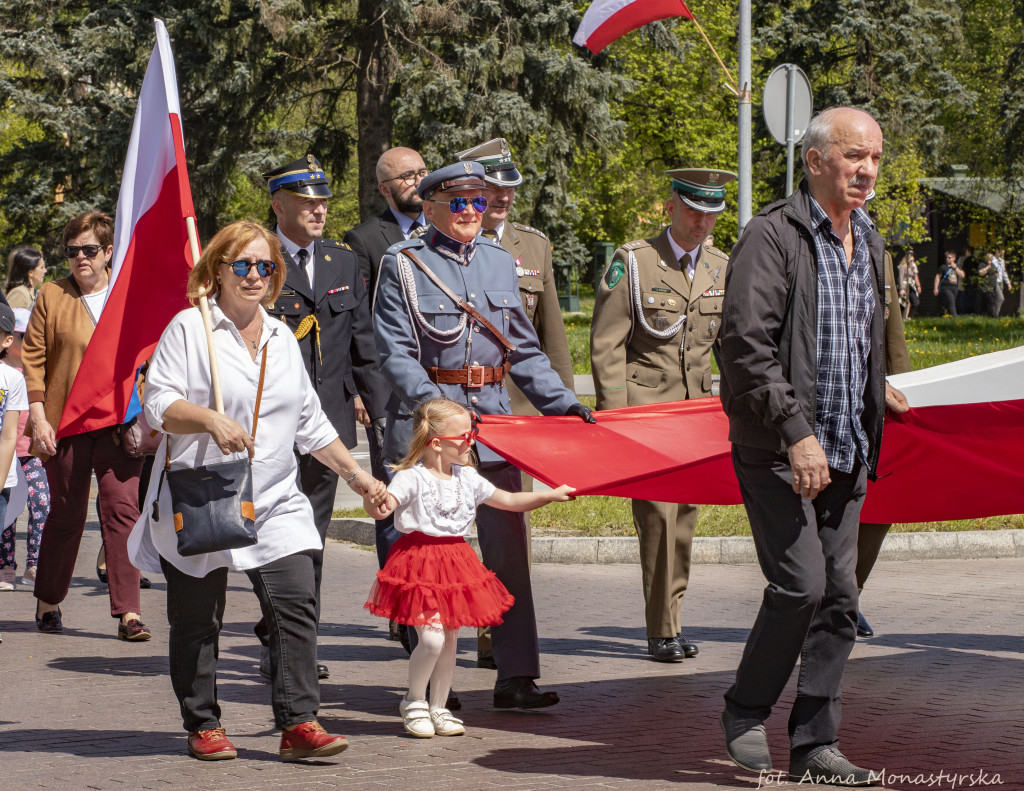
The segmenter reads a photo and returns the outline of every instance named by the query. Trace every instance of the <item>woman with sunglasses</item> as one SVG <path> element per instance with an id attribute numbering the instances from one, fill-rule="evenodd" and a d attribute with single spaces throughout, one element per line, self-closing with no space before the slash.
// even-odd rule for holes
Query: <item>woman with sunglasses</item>
<path id="1" fill-rule="evenodd" d="M 308 453 L 335 472 L 357 493 L 385 496 L 387 490 L 356 464 L 325 415 L 303 366 L 298 343 L 289 328 L 264 310 L 279 294 L 286 275 L 279 238 L 252 221 L 238 221 L 215 234 L 190 275 L 187 294 L 193 301 L 206 290 L 210 295 L 212 339 L 220 375 L 224 413 L 215 411 L 207 337 L 198 307 L 182 311 L 167 325 L 149 367 L 144 405 L 149 423 L 167 435 L 155 458 L 168 459 L 171 469 L 192 468 L 250 454 L 258 544 L 240 549 L 185 556 L 178 553 L 169 486 L 157 475 L 152 476 L 143 513 L 128 542 L 132 561 L 146 571 L 162 572 L 166 578 L 171 682 L 179 702 L 189 753 L 202 761 L 234 758 L 237 754 L 222 725 L 216 691 L 218 640 L 223 622 L 229 571 L 244 571 L 249 578 L 270 631 L 271 699 L 276 727 L 282 730 L 280 757 L 284 760 L 335 755 L 347 747 L 346 738 L 327 734 L 316 720 L 320 700 L 316 664 L 316 630 L 313 552 L 323 548 L 309 501 L 298 489 L 296 451 Z M 251 434 L 263 362 L 266 366 L 254 442 Z M 155 500 L 162 519 L 153 519 Z"/>
<path id="2" fill-rule="evenodd" d="M 140 619 L 140 574 L 127 557 L 126 540 L 139 514 L 138 489 L 142 460 L 129 458 L 118 445 L 115 426 L 56 439 L 55 433 L 66 401 L 107 297 L 113 237 L 113 219 L 100 211 L 90 211 L 73 218 L 63 230 L 63 244 L 70 271 L 68 276 L 41 286 L 23 341 L 22 358 L 28 394 L 33 453 L 43 459 L 51 496 L 51 509 L 44 526 L 35 586 L 37 628 L 44 633 L 61 633 L 63 626 L 60 605 L 67 595 L 84 529 L 93 472 L 98 484 L 97 509 L 101 518 L 101 533 L 106 551 L 111 616 L 119 619 L 117 637 L 131 641 L 149 640 L 150 632 Z"/>

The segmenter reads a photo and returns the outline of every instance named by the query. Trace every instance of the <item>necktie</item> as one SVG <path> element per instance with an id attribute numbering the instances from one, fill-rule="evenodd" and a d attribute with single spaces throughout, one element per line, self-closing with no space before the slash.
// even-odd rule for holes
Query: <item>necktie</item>
<path id="1" fill-rule="evenodd" d="M 306 269 L 309 255 L 308 250 L 304 248 L 297 250 L 296 258 L 300 268 L 303 272 L 308 274 Z"/>
<path id="2" fill-rule="evenodd" d="M 424 226 L 417 220 L 413 220 L 408 233 L 407 238 L 411 239 L 415 236 L 417 231 Z"/>
<path id="3" fill-rule="evenodd" d="M 498 242 L 497 232 L 493 229 L 484 229 L 481 234 L 486 238 L 487 238 L 496 243 Z"/>

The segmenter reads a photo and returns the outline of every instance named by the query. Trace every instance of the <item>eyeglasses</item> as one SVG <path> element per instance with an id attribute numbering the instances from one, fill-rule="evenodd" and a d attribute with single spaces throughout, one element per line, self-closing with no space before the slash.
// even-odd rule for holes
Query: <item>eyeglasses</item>
<path id="1" fill-rule="evenodd" d="M 464 434 L 453 436 L 440 436 L 435 438 L 442 440 L 446 440 L 456 442 L 464 442 L 468 444 L 472 444 L 475 442 L 478 435 L 478 430 L 474 428 L 464 433 Z"/>
<path id="2" fill-rule="evenodd" d="M 430 202 L 441 204 L 447 204 L 452 215 L 456 215 L 461 213 L 471 204 L 478 213 L 482 213 L 487 209 L 488 203 L 488 199 L 482 196 L 471 198 L 460 196 L 451 198 L 449 201 L 431 200 Z"/>
<path id="3" fill-rule="evenodd" d="M 72 259 L 77 258 L 79 252 L 83 252 L 87 258 L 93 258 L 103 249 L 103 245 L 91 244 L 84 245 L 68 245 L 64 247 L 64 254 L 67 259 Z"/>
<path id="4" fill-rule="evenodd" d="M 385 182 L 395 180 L 401 180 L 407 185 L 412 186 L 416 185 L 418 181 L 426 177 L 430 172 L 428 169 L 424 168 L 423 169 L 407 171 L 397 176 L 385 180 Z"/>
<path id="5" fill-rule="evenodd" d="M 247 277 L 253 266 L 256 267 L 257 274 L 262 278 L 270 277 L 276 269 L 276 265 L 273 261 L 263 260 L 250 262 L 250 261 L 239 260 L 231 263 L 222 262 L 231 267 L 233 274 L 240 278 Z"/>

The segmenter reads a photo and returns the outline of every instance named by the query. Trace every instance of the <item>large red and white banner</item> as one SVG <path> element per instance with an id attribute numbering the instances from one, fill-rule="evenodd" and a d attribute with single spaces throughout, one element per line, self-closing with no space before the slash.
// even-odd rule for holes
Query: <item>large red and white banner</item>
<path id="1" fill-rule="evenodd" d="M 576 44 L 587 48 L 596 55 L 615 40 L 636 29 L 657 20 L 674 17 L 693 19 L 693 15 L 683 0 L 596 0 L 588 8 L 573 39 Z"/>
<path id="2" fill-rule="evenodd" d="M 123 174 L 115 221 L 114 258 L 107 299 L 63 411 L 57 435 L 61 437 L 115 425 L 124 421 L 138 367 L 149 357 L 171 317 L 189 305 L 185 297 L 188 274 L 193 265 L 184 218 L 195 216 L 186 168 L 176 77 L 169 38 L 164 24 L 156 19 L 156 43 L 143 80 Z"/>
<path id="3" fill-rule="evenodd" d="M 889 381 L 906 395 L 912 409 L 903 415 L 888 414 L 876 480 L 869 483 L 862 521 L 879 523 L 941 521 L 1024 513 L 1024 347 L 891 377 Z M 596 412 L 597 425 L 587 425 L 575 417 L 483 416 L 479 440 L 547 485 L 569 484 L 577 488 L 577 495 L 600 494 L 667 502 L 702 504 L 738 504 L 742 502 L 732 465 L 727 420 L 717 397 Z"/>

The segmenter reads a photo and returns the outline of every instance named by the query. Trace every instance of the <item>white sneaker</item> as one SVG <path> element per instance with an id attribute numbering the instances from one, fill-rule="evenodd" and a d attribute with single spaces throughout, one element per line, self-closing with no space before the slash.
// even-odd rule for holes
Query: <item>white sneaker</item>
<path id="1" fill-rule="evenodd" d="M 462 720 L 455 718 L 449 710 L 443 708 L 430 711 L 430 718 L 432 722 L 434 731 L 436 735 L 445 736 L 453 736 L 464 735 L 466 731 Z"/>
<path id="2" fill-rule="evenodd" d="M 430 738 L 435 735 L 435 731 L 428 702 L 424 700 L 407 700 L 404 696 L 399 705 L 399 711 L 402 716 L 405 730 L 410 734 L 419 738 Z"/>
<path id="3" fill-rule="evenodd" d="M 31 566 L 26 568 L 22 578 L 22 584 L 29 587 L 34 587 L 37 574 L 36 566 Z"/>
<path id="4" fill-rule="evenodd" d="M 15 590 L 16 584 L 16 570 L 12 567 L 5 567 L 0 570 L 0 591 L 11 591 Z"/>

